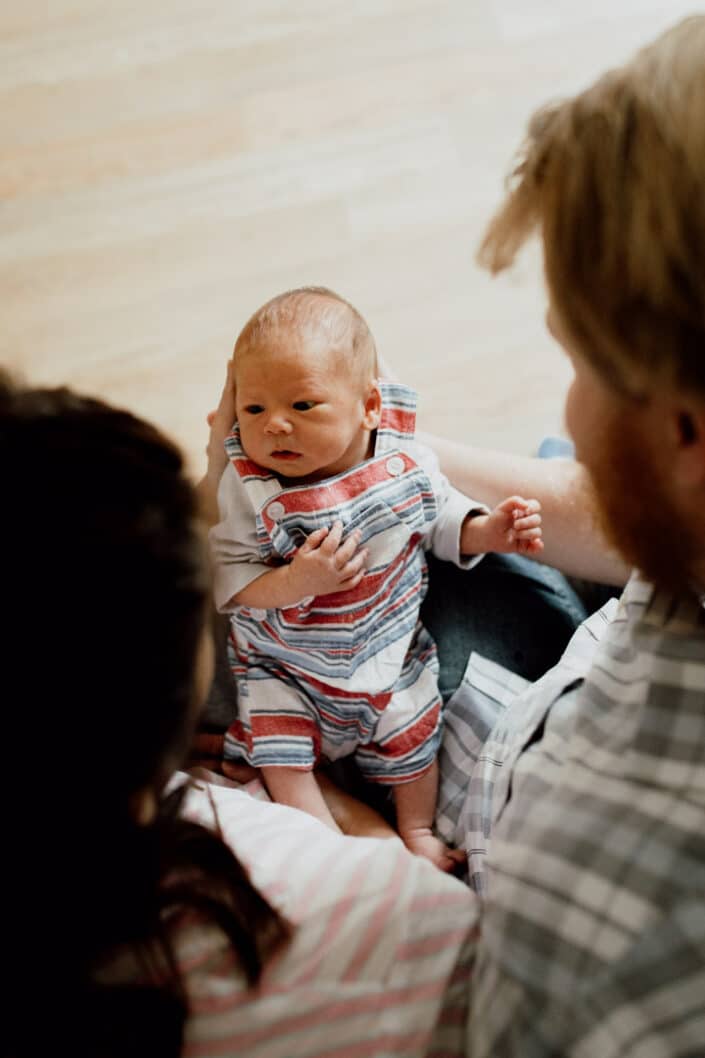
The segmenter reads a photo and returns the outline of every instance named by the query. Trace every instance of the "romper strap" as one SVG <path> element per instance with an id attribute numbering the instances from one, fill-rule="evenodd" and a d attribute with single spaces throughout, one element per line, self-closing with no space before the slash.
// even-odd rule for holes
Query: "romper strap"
<path id="1" fill-rule="evenodd" d="M 417 400 L 415 391 L 401 383 L 386 381 L 381 381 L 380 386 L 382 398 L 382 410 L 376 437 L 375 455 L 390 450 L 397 450 L 401 442 L 413 440 L 415 431 L 416 407 Z"/>

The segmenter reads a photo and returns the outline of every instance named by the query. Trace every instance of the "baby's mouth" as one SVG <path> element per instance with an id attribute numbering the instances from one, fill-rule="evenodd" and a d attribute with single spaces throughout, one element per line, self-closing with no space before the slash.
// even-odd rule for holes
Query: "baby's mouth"
<path id="1" fill-rule="evenodd" d="M 276 450 L 272 452 L 272 458 L 273 458 L 285 461 L 290 460 L 294 460 L 300 458 L 301 454 L 291 450 Z"/>

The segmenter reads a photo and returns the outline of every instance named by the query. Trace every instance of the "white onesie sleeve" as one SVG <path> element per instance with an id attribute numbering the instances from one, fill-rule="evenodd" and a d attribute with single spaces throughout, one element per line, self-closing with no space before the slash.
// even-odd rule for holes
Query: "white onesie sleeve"
<path id="1" fill-rule="evenodd" d="M 261 560 L 257 544 L 255 515 L 250 498 L 246 492 L 239 475 L 232 465 L 228 464 L 220 480 L 217 498 L 221 521 L 209 531 L 209 540 L 214 563 L 214 595 L 216 608 L 220 613 L 232 611 L 235 607 L 228 605 L 233 596 L 240 592 L 250 583 L 273 568 Z"/>
<path id="2" fill-rule="evenodd" d="M 404 442 L 404 448 L 424 471 L 430 479 L 438 509 L 438 514 L 425 533 L 423 544 L 424 550 L 429 550 L 439 559 L 452 562 L 462 569 L 470 569 L 481 561 L 483 554 L 464 556 L 460 550 L 460 539 L 463 522 L 466 516 L 472 513 L 488 513 L 488 508 L 483 504 L 469 498 L 452 486 L 441 472 L 437 457 L 432 450 L 416 441 Z"/>

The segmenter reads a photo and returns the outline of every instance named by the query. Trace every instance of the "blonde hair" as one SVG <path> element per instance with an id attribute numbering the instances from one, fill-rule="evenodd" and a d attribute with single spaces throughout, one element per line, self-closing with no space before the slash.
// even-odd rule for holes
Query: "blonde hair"
<path id="1" fill-rule="evenodd" d="M 237 339 L 234 352 L 235 358 L 256 346 L 275 331 L 294 332 L 306 336 L 324 336 L 330 351 L 338 354 L 344 364 L 363 382 L 376 377 L 378 370 L 376 346 L 371 332 L 365 320 L 352 304 L 329 289 L 321 286 L 307 286 L 287 291 L 273 298 L 255 312 L 245 325 Z"/>
<path id="2" fill-rule="evenodd" d="M 580 353 L 620 390 L 637 393 L 647 378 L 705 392 L 705 17 L 695 15 L 670 29 L 623 67 L 610 72 L 576 97 L 536 112 L 509 184 L 508 195 L 489 226 L 477 256 L 494 274 L 509 266 L 522 245 L 536 228 L 542 233 L 547 281 L 555 309 Z"/>

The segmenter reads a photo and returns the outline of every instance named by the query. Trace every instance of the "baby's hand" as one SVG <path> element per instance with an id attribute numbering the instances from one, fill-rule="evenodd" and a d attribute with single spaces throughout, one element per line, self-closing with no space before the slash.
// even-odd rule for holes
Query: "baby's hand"
<path id="1" fill-rule="evenodd" d="M 342 542 L 343 524 L 337 520 L 329 530 L 326 526 L 311 533 L 297 552 L 289 567 L 296 593 L 302 597 L 324 595 L 355 588 L 364 577 L 369 553 L 366 549 L 359 551 L 360 533 L 356 530 Z"/>
<path id="2" fill-rule="evenodd" d="M 400 835 L 409 851 L 430 860 L 436 866 L 442 871 L 451 872 L 465 862 L 465 854 L 462 850 L 449 848 L 443 841 L 433 835 L 430 829 L 421 830 L 417 829 L 411 833 Z"/>
<path id="3" fill-rule="evenodd" d="M 463 527 L 462 542 L 462 552 L 469 554 L 486 552 L 507 553 L 517 553 L 532 556 L 538 555 L 543 549 L 540 507 L 539 501 L 534 499 L 527 500 L 519 496 L 512 496 L 503 501 L 487 515 L 478 515 L 466 521 Z"/>

